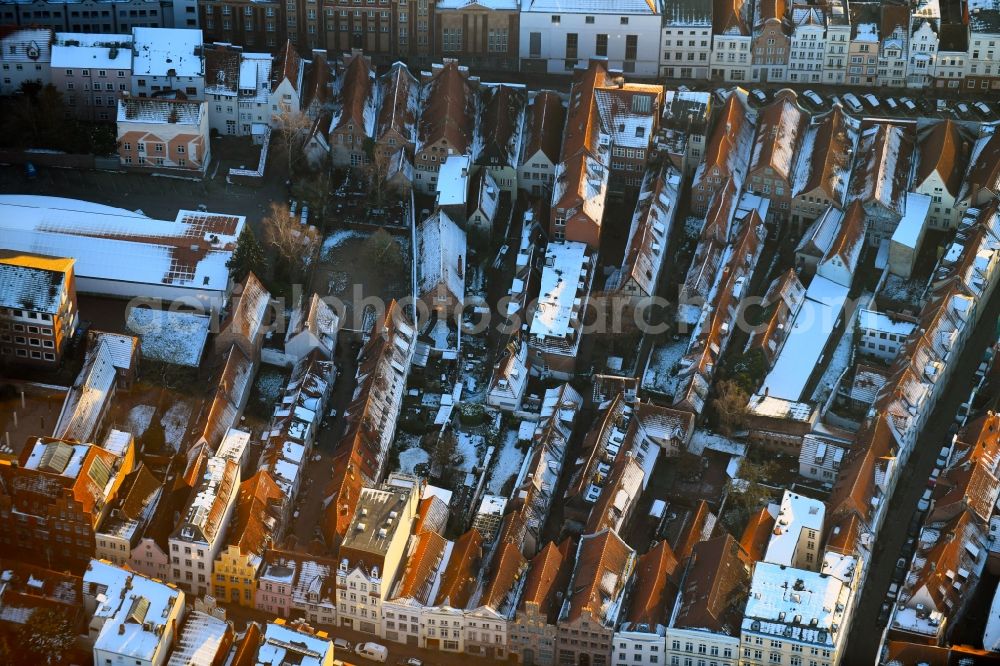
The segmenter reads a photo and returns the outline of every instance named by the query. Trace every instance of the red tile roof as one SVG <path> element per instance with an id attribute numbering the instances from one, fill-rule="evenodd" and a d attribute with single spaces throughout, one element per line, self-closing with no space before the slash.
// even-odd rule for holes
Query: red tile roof
<path id="1" fill-rule="evenodd" d="M 537 605 L 539 612 L 549 617 L 549 623 L 554 623 L 560 609 L 559 600 L 566 587 L 573 569 L 573 544 L 568 537 L 558 547 L 554 542 L 550 542 L 531 559 L 528 575 L 519 604 L 519 611 L 524 612 L 528 603 Z"/>
<path id="2" fill-rule="evenodd" d="M 453 608 L 464 609 L 468 603 L 475 588 L 479 568 L 482 558 L 482 535 L 474 528 L 468 531 L 456 540 L 435 601 L 435 605 L 447 605 Z"/>
<path id="3" fill-rule="evenodd" d="M 533 99 L 529 108 L 525 130 L 526 147 L 522 154 L 527 158 L 541 151 L 554 166 L 559 160 L 560 152 L 566 115 L 566 109 L 560 96 L 556 92 L 543 90 L 537 93 Z"/>
<path id="4" fill-rule="evenodd" d="M 664 625 L 668 624 L 671 611 L 678 591 L 672 577 L 678 566 L 678 560 L 666 540 L 660 542 L 645 554 L 637 559 L 636 574 L 627 620 L 635 624 Z"/>

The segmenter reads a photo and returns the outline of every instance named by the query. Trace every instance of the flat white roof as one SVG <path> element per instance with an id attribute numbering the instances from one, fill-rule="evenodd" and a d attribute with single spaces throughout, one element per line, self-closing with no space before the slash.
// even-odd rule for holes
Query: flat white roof
<path id="1" fill-rule="evenodd" d="M 500 496 L 488 494 L 484 496 L 478 511 L 478 514 L 485 514 L 502 515 L 507 502 L 506 498 Z"/>
<path id="2" fill-rule="evenodd" d="M 858 324 L 860 328 L 880 332 L 891 333 L 899 335 L 908 336 L 914 329 L 916 325 L 911 322 L 900 320 L 895 320 L 886 314 L 877 311 L 866 309 L 861 309 L 858 314 Z"/>
<path id="3" fill-rule="evenodd" d="M 772 635 L 776 637 L 834 647 L 842 641 L 843 623 L 851 592 L 850 588 L 836 577 L 807 570 L 793 568 L 767 562 L 759 562 L 755 565 L 742 626 L 743 631 Z"/>
<path id="4" fill-rule="evenodd" d="M 581 0 L 577 1 L 559 0 L 530 0 L 522 7 L 522 11 L 546 13 L 587 14 L 643 14 L 654 16 L 660 14 L 657 3 L 642 0 Z"/>
<path id="5" fill-rule="evenodd" d="M 838 319 L 848 296 L 849 288 L 816 274 L 808 288 L 802 305 L 792 324 L 788 336 L 780 354 L 759 392 L 793 401 L 799 401 L 813 371 L 816 367 Z"/>
<path id="6" fill-rule="evenodd" d="M 765 555 L 764 561 L 788 566 L 792 565 L 801 530 L 806 529 L 815 530 L 817 537 L 816 541 L 818 545 L 822 531 L 825 508 L 823 502 L 816 500 L 785 490 L 782 499 Z"/>
<path id="7" fill-rule="evenodd" d="M 226 266 L 245 222 L 243 216 L 180 210 L 174 221 L 158 220 L 127 210 L 68 198 L 23 195 L 0 195 L 0 236 L 5 249 L 76 259 L 75 272 L 78 279 L 89 279 L 224 292 L 228 286 L 229 270 Z M 199 245 L 199 251 L 191 253 L 193 245 Z"/>
<path id="8" fill-rule="evenodd" d="M 134 27 L 133 31 L 134 49 L 133 75 L 166 76 L 173 70 L 173 76 L 186 77 L 196 77 L 204 75 L 203 57 L 196 55 L 196 49 L 200 52 L 203 41 L 202 31 L 197 29 Z"/>
<path id="9" fill-rule="evenodd" d="M 756 415 L 787 419 L 797 421 L 808 421 L 814 408 L 808 403 L 789 400 L 770 395 L 756 394 L 751 398 L 748 408 L 750 412 Z"/>
<path id="10" fill-rule="evenodd" d="M 327 662 L 326 657 L 329 652 L 332 661 L 333 645 L 329 640 L 322 639 L 312 635 L 300 632 L 286 626 L 268 623 L 265 630 L 262 644 L 258 650 L 257 657 L 257 666 L 280 666 L 293 663 L 303 666 L 321 666 Z"/>
<path id="11" fill-rule="evenodd" d="M 60 68 L 102 68 L 120 70 L 132 70 L 132 35 L 85 33 L 65 33 L 56 33 L 51 53 L 51 67 Z"/>
<path id="12" fill-rule="evenodd" d="M 904 214 L 892 235 L 891 242 L 915 249 L 919 245 L 925 228 L 932 199 L 927 195 L 910 192 L 906 194 Z"/>
<path id="13" fill-rule="evenodd" d="M 457 205 L 463 205 L 467 202 L 469 173 L 471 162 L 471 157 L 467 155 L 450 155 L 440 167 L 436 187 L 438 206 Z"/>
<path id="14" fill-rule="evenodd" d="M 211 321 L 209 316 L 194 313 L 138 307 L 133 307 L 128 310 L 126 328 L 140 338 L 141 355 L 145 358 L 188 367 L 197 367 L 200 363 L 209 332 Z"/>
<path id="15" fill-rule="evenodd" d="M 566 337 L 570 332 L 572 321 L 578 317 L 573 311 L 574 305 L 581 305 L 576 303 L 579 284 L 581 280 L 587 281 L 589 272 L 587 265 L 589 261 L 586 244 L 578 242 L 557 242 L 549 242 L 546 249 L 545 266 L 542 273 L 540 291 L 536 310 L 530 326 L 530 335 L 554 337 Z M 587 289 L 585 284 L 583 291 Z"/>

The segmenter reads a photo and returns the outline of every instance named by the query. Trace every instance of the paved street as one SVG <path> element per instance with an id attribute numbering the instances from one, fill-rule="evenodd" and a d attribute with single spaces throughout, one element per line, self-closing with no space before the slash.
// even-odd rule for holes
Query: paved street
<path id="1" fill-rule="evenodd" d="M 924 490 L 938 451 L 947 441 L 949 427 L 959 406 L 968 396 L 975 370 L 987 345 L 994 342 L 997 318 L 1000 313 L 1000 290 L 993 294 L 978 325 L 958 360 L 951 382 L 931 416 L 906 467 L 900 474 L 900 481 L 894 492 L 882 530 L 876 538 L 876 547 L 865 586 L 853 622 L 843 663 L 851 665 L 874 664 L 882 628 L 878 627 L 876 620 L 881 604 L 885 600 L 895 563 L 904 544 L 908 527 L 920 496 Z"/>

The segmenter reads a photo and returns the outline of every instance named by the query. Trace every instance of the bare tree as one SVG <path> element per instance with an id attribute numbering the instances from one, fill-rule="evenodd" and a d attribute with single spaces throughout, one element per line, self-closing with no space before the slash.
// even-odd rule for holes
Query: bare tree
<path id="1" fill-rule="evenodd" d="M 300 111 L 281 104 L 279 111 L 274 116 L 275 127 L 281 133 L 282 146 L 287 154 L 289 176 L 291 174 L 293 165 L 301 158 L 301 153 L 313 123 L 312 119 Z"/>
<path id="2" fill-rule="evenodd" d="M 387 151 L 379 149 L 371 139 L 365 139 L 365 146 L 366 161 L 364 168 L 369 187 L 369 191 L 372 202 L 377 206 L 381 206 L 384 202 L 385 197 L 390 157 Z"/>
<path id="3" fill-rule="evenodd" d="M 301 223 L 291 214 L 287 204 L 280 202 L 272 202 L 269 214 L 263 220 L 264 233 L 267 243 L 272 246 L 289 268 L 289 273 L 296 273 L 308 266 L 317 251 L 320 240 L 319 234 L 315 227 Z"/>
<path id="4" fill-rule="evenodd" d="M 718 419 L 718 426 L 722 433 L 729 436 L 742 427 L 746 416 L 749 397 L 736 381 L 724 380 L 718 383 L 716 389 L 716 397 L 713 401 L 712 405 Z"/>

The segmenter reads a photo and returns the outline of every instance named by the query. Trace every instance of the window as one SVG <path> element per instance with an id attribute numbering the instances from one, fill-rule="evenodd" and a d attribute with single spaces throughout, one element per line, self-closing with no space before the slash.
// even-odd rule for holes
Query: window
<path id="1" fill-rule="evenodd" d="M 628 25 L 629 23 L 629 18 L 627 17 L 620 17 L 620 24 L 623 25 Z"/>
<path id="2" fill-rule="evenodd" d="M 608 47 L 608 34 L 596 34 L 595 55 L 602 57 L 607 57 Z"/>
<path id="3" fill-rule="evenodd" d="M 585 23 L 588 24 L 594 24 L 595 20 L 595 16 L 586 16 L 585 19 Z"/>
<path id="4" fill-rule="evenodd" d="M 551 18 L 551 23 L 554 24 L 560 24 L 561 20 L 561 16 L 559 15 L 552 15 Z"/>
<path id="5" fill-rule="evenodd" d="M 576 59 L 578 56 L 578 33 L 566 33 L 566 53 L 565 57 L 568 59 Z"/>
<path id="6" fill-rule="evenodd" d="M 637 43 L 638 35 L 626 35 L 625 60 L 635 60 L 637 56 Z"/>
<path id="7" fill-rule="evenodd" d="M 541 32 L 531 32 L 529 35 L 529 57 L 534 58 L 539 58 L 541 54 Z"/>

